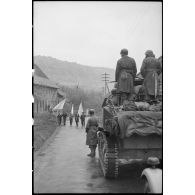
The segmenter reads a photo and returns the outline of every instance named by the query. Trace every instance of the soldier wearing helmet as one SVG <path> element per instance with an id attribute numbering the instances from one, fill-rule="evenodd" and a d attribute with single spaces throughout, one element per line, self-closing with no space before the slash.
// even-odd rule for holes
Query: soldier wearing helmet
<path id="1" fill-rule="evenodd" d="M 145 53 L 145 58 L 143 61 L 141 69 L 141 73 L 144 78 L 144 82 L 143 84 L 145 88 L 146 92 L 146 100 L 152 100 L 156 98 L 158 91 L 158 75 L 162 72 L 161 65 L 158 59 L 156 59 L 154 54 L 152 50 L 147 50 Z"/>
<path id="2" fill-rule="evenodd" d="M 123 103 L 125 99 L 129 99 L 130 101 L 133 97 L 134 91 L 134 79 L 135 77 L 137 72 L 136 63 L 134 59 L 128 56 L 128 50 L 126 49 L 122 49 L 120 53 L 121 55 L 121 57 L 117 62 L 116 70 L 115 75 L 115 81 L 116 81 L 118 86 L 117 89 L 117 93 L 121 94 L 120 95 L 119 102 L 121 104 Z"/>
<path id="3" fill-rule="evenodd" d="M 90 109 L 89 112 L 90 117 L 89 118 L 86 125 L 86 130 L 87 136 L 86 141 L 86 145 L 88 145 L 91 151 L 91 153 L 87 155 L 89 156 L 92 157 L 95 157 L 95 153 L 98 141 L 97 139 L 98 123 L 99 123 L 98 119 L 94 114 L 94 109 Z"/>

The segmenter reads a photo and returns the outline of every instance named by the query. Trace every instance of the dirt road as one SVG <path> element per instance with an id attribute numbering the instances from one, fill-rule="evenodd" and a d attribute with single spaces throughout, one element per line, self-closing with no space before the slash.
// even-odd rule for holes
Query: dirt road
<path id="1" fill-rule="evenodd" d="M 104 178 L 98 160 L 98 155 L 94 158 L 87 157 L 89 150 L 85 143 L 85 136 L 86 136 L 84 128 L 80 127 L 76 128 L 74 122 L 72 127 L 70 127 L 69 123 L 65 126 L 61 126 L 57 128 L 58 132 L 53 140 L 48 147 L 43 150 L 34 160 L 34 192 L 37 193 L 136 193 L 141 192 L 142 186 L 140 180 L 141 169 L 134 168 L 130 167 L 121 167 L 119 170 L 119 178 L 115 180 L 108 180 Z"/>

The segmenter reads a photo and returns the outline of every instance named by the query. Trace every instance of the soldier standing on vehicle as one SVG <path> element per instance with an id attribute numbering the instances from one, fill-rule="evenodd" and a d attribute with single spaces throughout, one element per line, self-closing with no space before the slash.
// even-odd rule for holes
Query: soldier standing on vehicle
<path id="1" fill-rule="evenodd" d="M 158 91 L 158 75 L 162 72 L 161 65 L 158 59 L 156 59 L 154 54 L 153 51 L 149 50 L 148 49 L 145 53 L 145 58 L 143 61 L 141 69 L 141 73 L 144 78 L 144 82 L 143 84 L 145 88 L 146 92 L 146 98 L 144 98 L 148 101 L 149 100 L 153 100 L 156 98 Z"/>
<path id="2" fill-rule="evenodd" d="M 73 116 L 70 112 L 69 118 L 70 122 L 70 126 L 72 126 L 73 118 Z"/>
<path id="3" fill-rule="evenodd" d="M 120 98 L 119 103 L 122 104 L 124 100 L 131 100 L 133 99 L 134 91 L 134 79 L 136 75 L 137 72 L 136 63 L 134 59 L 128 56 L 128 50 L 126 49 L 122 49 L 120 53 L 121 54 L 121 58 L 117 61 L 116 71 L 115 74 L 115 79 L 117 83 L 117 93 L 120 94 Z"/>
<path id="4" fill-rule="evenodd" d="M 79 114 L 77 114 L 79 113 L 75 114 L 75 119 L 76 125 L 78 128 L 79 118 Z"/>
<path id="5" fill-rule="evenodd" d="M 65 127 L 66 123 L 67 114 L 64 110 L 62 116 L 63 118 L 64 125 Z"/>
<path id="6" fill-rule="evenodd" d="M 162 57 L 161 55 L 158 59 L 161 65 L 161 72 L 158 77 L 158 81 L 159 85 L 158 84 L 159 87 L 158 94 L 158 98 L 161 102 L 162 100 L 162 68 L 163 62 L 162 61 Z"/>
<path id="7" fill-rule="evenodd" d="M 83 128 L 85 125 L 85 117 L 86 117 L 83 111 L 80 117 L 82 126 Z"/>
<path id="8" fill-rule="evenodd" d="M 94 114 L 94 109 L 90 109 L 89 114 L 90 116 L 87 122 L 86 127 L 86 131 L 87 135 L 86 140 L 86 145 L 89 145 L 89 147 L 91 151 L 91 153 L 87 155 L 89 156 L 92 157 L 95 157 L 95 153 L 98 141 L 97 138 L 98 125 L 99 121 L 98 123 L 98 119 Z"/>

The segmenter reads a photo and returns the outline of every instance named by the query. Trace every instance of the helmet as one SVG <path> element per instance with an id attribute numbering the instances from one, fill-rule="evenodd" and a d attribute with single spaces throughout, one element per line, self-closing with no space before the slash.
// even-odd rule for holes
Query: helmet
<path id="1" fill-rule="evenodd" d="M 120 53 L 120 54 L 127 55 L 128 55 L 128 50 L 126 49 L 122 49 Z"/>
<path id="2" fill-rule="evenodd" d="M 150 57 L 154 57 L 154 54 L 152 50 L 147 50 L 145 53 L 146 56 Z"/>

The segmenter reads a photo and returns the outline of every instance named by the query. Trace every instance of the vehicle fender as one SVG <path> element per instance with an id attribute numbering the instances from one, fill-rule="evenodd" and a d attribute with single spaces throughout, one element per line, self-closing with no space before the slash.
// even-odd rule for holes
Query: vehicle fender
<path id="1" fill-rule="evenodd" d="M 147 180 L 152 193 L 162 193 L 162 170 L 158 168 L 147 168 L 145 169 L 144 169 L 141 175 L 141 179 L 142 178 L 145 176 Z"/>

